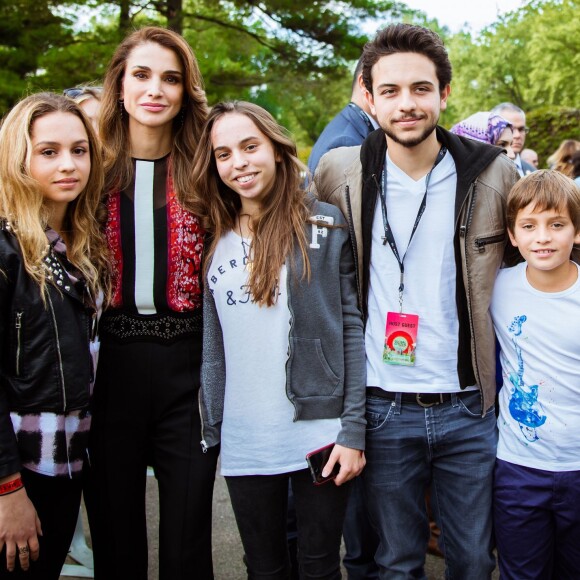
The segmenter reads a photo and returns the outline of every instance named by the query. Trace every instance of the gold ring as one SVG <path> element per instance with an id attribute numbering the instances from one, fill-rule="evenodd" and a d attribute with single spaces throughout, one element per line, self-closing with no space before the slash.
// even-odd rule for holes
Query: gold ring
<path id="1" fill-rule="evenodd" d="M 19 553 L 21 554 L 25 554 L 29 552 L 29 550 L 28 546 L 22 546 L 24 547 L 19 547 Z"/>

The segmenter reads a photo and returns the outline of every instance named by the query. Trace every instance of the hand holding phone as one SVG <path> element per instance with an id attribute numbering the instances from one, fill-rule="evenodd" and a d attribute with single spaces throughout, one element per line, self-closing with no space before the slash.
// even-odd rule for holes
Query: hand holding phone
<path id="1" fill-rule="evenodd" d="M 340 465 L 337 461 L 334 466 L 331 473 L 326 477 L 322 477 L 322 472 L 334 448 L 335 444 L 333 443 L 311 452 L 306 455 L 306 460 L 309 466 L 312 476 L 314 485 L 321 485 L 336 478 L 340 470 Z"/>

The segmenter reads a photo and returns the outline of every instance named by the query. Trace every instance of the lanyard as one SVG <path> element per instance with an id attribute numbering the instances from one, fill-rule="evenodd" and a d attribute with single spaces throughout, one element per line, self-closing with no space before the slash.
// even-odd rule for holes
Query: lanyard
<path id="1" fill-rule="evenodd" d="M 375 130 L 375 129 L 373 125 L 369 118 L 366 114 L 359 106 L 352 102 L 351 102 L 347 105 L 358 113 L 365 123 L 367 127 L 369 133 Z"/>
<path id="2" fill-rule="evenodd" d="M 404 286 L 404 260 L 418 226 L 426 207 L 427 195 L 430 179 L 434 169 L 441 162 L 445 155 L 447 150 L 445 146 L 442 146 L 438 153 L 433 166 L 426 177 L 426 187 L 424 195 L 415 220 L 405 254 L 401 259 L 388 219 L 386 202 L 387 180 L 386 159 L 385 155 L 385 165 L 382 175 L 382 187 L 379 192 L 380 195 L 384 228 L 383 245 L 388 243 L 398 263 L 400 269 L 399 302 L 400 312 L 402 313 L 403 296 Z"/>

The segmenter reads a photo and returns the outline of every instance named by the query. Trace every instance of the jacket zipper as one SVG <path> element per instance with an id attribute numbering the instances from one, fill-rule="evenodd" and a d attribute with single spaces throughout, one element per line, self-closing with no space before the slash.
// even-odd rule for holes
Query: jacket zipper
<path id="1" fill-rule="evenodd" d="M 474 362 L 474 373 L 477 384 L 480 385 L 480 398 L 482 406 L 482 417 L 485 413 L 483 406 L 483 393 L 481 387 L 481 381 L 479 375 L 479 370 L 477 364 L 477 352 L 476 337 L 474 331 L 472 311 L 471 289 L 472 285 L 470 273 L 470 266 L 468 258 L 468 253 L 466 248 L 465 255 L 466 272 L 468 284 L 467 291 L 467 302 L 469 322 L 473 346 L 473 354 L 472 358 Z M 473 218 L 475 201 L 477 194 L 475 187 L 475 183 L 472 183 L 468 192 L 469 203 L 466 214 L 466 221 L 460 228 L 460 236 L 466 238 L 470 226 Z"/>
<path id="2" fill-rule="evenodd" d="M 59 365 L 59 370 L 61 383 L 61 387 L 63 402 L 63 411 L 67 411 L 67 402 L 65 386 L 64 374 L 61 351 L 60 347 L 59 336 L 56 318 L 52 301 L 48 290 L 46 294 L 48 301 L 48 305 L 49 303 L 54 328 L 55 332 L 57 352 L 58 359 Z"/>
<path id="3" fill-rule="evenodd" d="M 204 435 L 204 420 L 202 412 L 202 404 L 201 399 L 202 395 L 201 386 L 198 392 L 198 406 L 200 418 L 201 432 L 201 439 L 200 443 L 202 450 L 204 454 L 208 452 L 208 446 L 205 440 Z"/>
<path id="4" fill-rule="evenodd" d="M 20 376 L 20 365 L 21 343 L 21 333 L 22 323 L 23 311 L 16 312 L 16 320 L 15 325 L 17 337 L 16 363 L 16 376 Z"/>
<path id="5" fill-rule="evenodd" d="M 287 355 L 285 363 L 285 371 L 286 383 L 285 385 L 286 395 L 288 399 L 292 404 L 294 408 L 294 413 L 293 422 L 298 421 L 296 405 L 290 398 L 288 394 L 288 387 L 289 383 L 288 378 L 288 364 L 291 357 L 292 348 L 291 337 L 294 324 L 294 314 L 291 303 L 290 284 L 291 283 L 289 270 L 287 267 L 287 277 L 286 284 L 288 308 L 290 313 L 290 321 L 288 333 L 288 344 Z"/>
<path id="6" fill-rule="evenodd" d="M 358 250 L 357 251 L 356 237 L 354 229 L 354 222 L 352 213 L 352 209 L 349 185 L 346 185 L 345 190 L 345 198 L 348 215 L 348 225 L 352 250 L 353 250 L 353 254 L 355 263 L 355 278 L 359 303 L 359 307 L 363 310 L 362 301 L 362 292 L 361 283 L 359 277 Z"/>
<path id="7" fill-rule="evenodd" d="M 486 245 L 500 242 L 505 240 L 505 234 L 502 233 L 484 238 L 477 238 L 475 241 L 475 245 L 479 253 L 484 253 L 486 248 L 485 247 Z"/>

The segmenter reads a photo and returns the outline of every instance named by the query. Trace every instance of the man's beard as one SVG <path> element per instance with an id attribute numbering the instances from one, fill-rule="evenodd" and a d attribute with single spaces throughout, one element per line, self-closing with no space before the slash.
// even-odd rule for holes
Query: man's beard
<path id="1" fill-rule="evenodd" d="M 432 124 L 426 127 L 420 135 L 407 139 L 403 139 L 397 135 L 393 132 L 386 128 L 381 125 L 381 127 L 386 135 L 394 142 L 403 146 L 407 148 L 412 148 L 420 144 L 428 138 L 432 133 L 435 129 L 437 125 L 438 119 L 436 119 Z"/>

